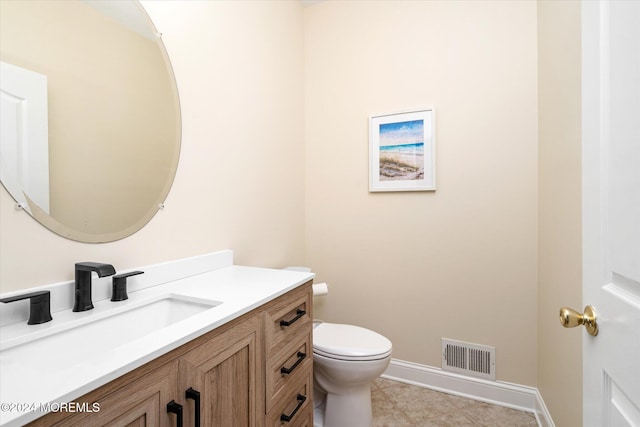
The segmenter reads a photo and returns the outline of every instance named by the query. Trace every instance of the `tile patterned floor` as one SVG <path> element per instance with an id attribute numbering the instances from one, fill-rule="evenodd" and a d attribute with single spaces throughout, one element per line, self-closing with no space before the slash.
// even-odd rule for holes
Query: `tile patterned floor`
<path id="1" fill-rule="evenodd" d="M 374 427 L 518 427 L 538 427 L 533 414 L 476 401 L 390 380 L 379 378 L 374 382 L 371 390 L 374 422 Z"/>

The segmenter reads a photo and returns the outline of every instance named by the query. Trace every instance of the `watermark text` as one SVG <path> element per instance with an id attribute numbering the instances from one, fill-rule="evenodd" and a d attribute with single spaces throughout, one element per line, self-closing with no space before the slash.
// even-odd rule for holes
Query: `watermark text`
<path id="1" fill-rule="evenodd" d="M 50 402 L 46 403 L 34 402 L 0 402 L 0 412 L 31 412 L 35 411 L 48 413 L 53 412 L 82 413 L 91 413 L 100 411 L 100 402 L 95 402 L 91 403 L 85 402 Z"/>

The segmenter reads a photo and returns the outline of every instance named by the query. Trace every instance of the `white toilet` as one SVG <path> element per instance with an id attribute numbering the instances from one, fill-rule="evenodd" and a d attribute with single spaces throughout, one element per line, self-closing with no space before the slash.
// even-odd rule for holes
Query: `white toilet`
<path id="1" fill-rule="evenodd" d="M 372 412 L 370 387 L 372 382 L 386 370 L 391 360 L 392 344 L 389 339 L 373 331 L 358 326 L 329 323 L 314 320 L 313 331 L 314 427 L 372 427 Z M 327 291 L 326 284 L 316 284 L 314 288 L 314 295 L 325 295 Z M 311 268 L 292 266 L 284 269 L 288 270 L 310 272 Z M 316 287 L 320 289 L 316 294 Z"/>
<path id="2" fill-rule="evenodd" d="M 357 326 L 322 322 L 314 324 L 313 335 L 314 381 L 314 427 L 372 427 L 371 395 L 370 390 L 371 383 L 385 371 L 391 361 L 392 344 L 387 338 L 373 331 Z"/>

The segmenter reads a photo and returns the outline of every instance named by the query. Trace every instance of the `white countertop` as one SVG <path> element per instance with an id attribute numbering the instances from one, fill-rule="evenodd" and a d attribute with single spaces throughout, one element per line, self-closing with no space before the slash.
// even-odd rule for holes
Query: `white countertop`
<path id="1" fill-rule="evenodd" d="M 124 307 L 169 294 L 214 300 L 222 304 L 187 318 L 165 328 L 99 354 L 92 354 L 88 357 L 73 357 L 78 353 L 86 355 L 87 351 L 82 342 L 60 349 L 58 355 L 34 354 L 28 361 L 12 356 L 11 348 L 0 353 L 0 427 L 20 426 L 43 415 L 40 407 L 47 404 L 69 402 L 148 362 L 285 293 L 312 279 L 312 273 L 231 265 L 159 285 L 129 292 L 129 300 L 114 303 L 107 299 L 94 302 L 95 309 L 76 314 L 68 310 L 53 313 L 54 320 L 42 325 L 28 325 L 24 322 L 0 327 L 0 338 L 5 342 L 17 339 L 25 333 L 46 333 L 46 329 L 58 327 L 65 322 L 77 322 L 81 318 L 91 322 L 92 316 L 103 315 L 115 306 Z"/>

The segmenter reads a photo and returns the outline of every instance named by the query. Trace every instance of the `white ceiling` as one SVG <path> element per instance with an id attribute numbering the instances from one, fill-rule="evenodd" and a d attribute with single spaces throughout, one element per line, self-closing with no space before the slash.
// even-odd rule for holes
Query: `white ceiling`
<path id="1" fill-rule="evenodd" d="M 322 1 L 325 1 L 323 0 L 300 0 L 303 6 L 303 7 L 307 7 L 313 5 Z"/>

